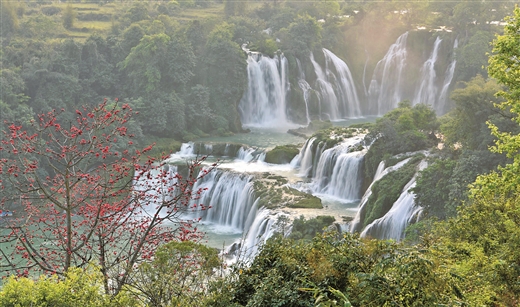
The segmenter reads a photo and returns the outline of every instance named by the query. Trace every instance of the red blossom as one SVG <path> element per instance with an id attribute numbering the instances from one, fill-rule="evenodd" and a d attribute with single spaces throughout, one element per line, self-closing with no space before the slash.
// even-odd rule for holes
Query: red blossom
<path id="1" fill-rule="evenodd" d="M 0 174 L 10 182 L 15 196 L 0 194 L 0 204 L 12 202 L 24 208 L 12 224 L 4 224 L 12 230 L 1 235 L 0 243 L 9 240 L 16 243 L 12 255 L 7 256 L 24 260 L 17 264 L 21 274 L 29 274 L 25 269 L 44 271 L 53 274 L 62 274 L 70 266 L 83 266 L 92 260 L 103 265 L 116 293 L 127 281 L 130 272 L 139 261 L 152 258 L 158 246 L 173 240 L 189 240 L 198 236 L 191 224 L 180 223 L 178 208 L 190 202 L 192 187 L 197 178 L 183 178 L 177 174 L 171 176 L 167 171 L 160 171 L 163 165 L 154 159 L 142 160 L 141 154 L 151 150 L 153 145 L 134 151 L 110 152 L 117 138 L 122 139 L 122 144 L 132 144 L 128 130 L 124 125 L 135 113 L 126 103 L 119 108 L 116 104 L 109 107 L 106 98 L 102 104 L 94 108 L 84 107 L 76 110 L 77 118 L 72 122 L 58 122 L 56 110 L 38 116 L 35 125 L 37 132 L 29 135 L 24 127 L 10 124 L 2 139 L 3 149 L 17 155 L 0 160 Z M 157 189 L 152 182 L 172 183 L 172 176 L 179 180 L 169 191 L 180 191 L 180 197 L 158 201 Z M 176 221 L 181 228 L 168 228 L 162 224 L 168 220 Z M 201 161 L 195 161 L 189 165 L 192 174 Z M 93 250 L 105 260 L 91 259 Z M 139 188 L 133 188 L 132 183 L 143 182 L 148 181 Z M 31 159 L 23 153 L 31 153 Z"/>

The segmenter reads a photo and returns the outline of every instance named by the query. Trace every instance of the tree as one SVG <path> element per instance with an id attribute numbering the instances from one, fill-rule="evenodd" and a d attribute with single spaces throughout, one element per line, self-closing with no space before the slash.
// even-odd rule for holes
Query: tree
<path id="1" fill-rule="evenodd" d="M 66 29 L 70 29 L 69 30 L 73 28 L 76 17 L 76 13 L 72 6 L 69 4 L 68 4 L 63 13 L 62 20 L 63 18 L 63 25 Z"/>
<path id="2" fill-rule="evenodd" d="M 497 139 L 491 150 L 497 153 L 504 153 L 513 161 L 485 175 L 480 175 L 470 187 L 469 203 L 461 209 L 457 217 L 438 227 L 437 233 L 442 239 L 442 244 L 438 246 L 442 253 L 452 260 L 451 268 L 454 274 L 461 276 L 462 284 L 471 285 L 465 294 L 470 306 L 510 306 L 517 305 L 520 297 L 519 277 L 520 273 L 520 241 L 519 237 L 520 229 L 520 134 L 502 131 L 496 124 L 487 121 L 491 132 Z M 510 111 L 514 122 L 520 125 L 520 85 L 517 81 L 520 76 L 520 9 L 516 8 L 512 16 L 507 18 L 503 35 L 498 36 L 494 41 L 493 53 L 490 57 L 488 71 L 489 75 L 497 79 L 499 84 L 506 86 L 507 89 L 497 94 L 506 100 L 497 105 L 501 109 Z"/>
<path id="3" fill-rule="evenodd" d="M 315 49 L 313 48 L 321 42 L 321 26 L 315 19 L 308 15 L 304 15 L 302 16 L 298 16 L 294 22 L 282 33 L 283 38 L 282 43 L 283 50 L 291 53 L 300 59 L 308 57 L 310 53 Z"/>
<path id="4" fill-rule="evenodd" d="M 192 186 L 198 178 L 194 169 L 202 162 L 197 160 L 188 165 L 188 175 L 184 179 L 165 163 L 149 157 L 144 160 L 144 154 L 152 149 L 152 144 L 141 151 L 132 149 L 131 135 L 126 127 L 133 113 L 128 105 L 115 103 L 110 105 L 105 101 L 97 107 L 76 109 L 76 119 L 63 123 L 57 119 L 60 112 L 54 110 L 39 117 L 27 131 L 20 125 L 10 124 L 4 132 L 0 149 L 0 167 L 2 195 L 1 210 L 15 211 L 13 218 L 2 223 L 1 244 L 1 268 L 9 273 L 27 275 L 33 272 L 42 272 L 63 275 L 70 267 L 83 267 L 92 261 L 99 266 L 104 278 L 104 285 L 106 293 L 117 294 L 122 290 L 135 266 L 152 256 L 159 245 L 176 240 L 188 240 L 197 238 L 198 234 L 192 230 L 190 221 L 181 221 L 179 216 L 191 200 L 200 196 L 201 191 L 193 191 Z"/>
<path id="5" fill-rule="evenodd" d="M 124 307 L 139 306 L 135 300 L 131 298 L 128 293 L 120 293 L 116 298 L 100 292 L 103 286 L 103 277 L 95 267 L 89 267 L 85 269 L 75 268 L 70 268 L 66 273 L 64 279 L 59 279 L 57 275 L 51 276 L 42 276 L 36 281 L 29 278 L 16 278 L 12 276 L 4 283 L 0 291 L 0 306 L 4 307 L 13 306 L 40 306 L 44 307 L 49 306 L 72 307 L 78 306 L 93 307 L 114 307 L 119 306 Z"/>
<path id="6" fill-rule="evenodd" d="M 184 241 L 182 242 L 170 242 L 160 247 L 154 256 L 153 261 L 144 263 L 138 268 L 137 272 L 133 276 L 130 289 L 136 290 L 136 295 L 143 297 L 143 300 L 152 306 L 160 307 L 175 306 L 194 306 L 200 303 L 207 291 L 208 282 L 214 274 L 213 270 L 219 268 L 221 264 L 217 250 L 191 241 Z"/>
<path id="7" fill-rule="evenodd" d="M 205 86 L 210 90 L 209 104 L 212 110 L 216 115 L 211 124 L 213 129 L 219 133 L 228 131 L 237 132 L 242 129 L 237 108 L 239 102 L 245 89 L 247 77 L 246 70 L 247 65 L 244 52 L 238 44 L 232 41 L 233 35 L 233 27 L 226 23 L 222 23 L 214 28 L 209 35 L 205 48 L 204 62 L 206 65 L 204 69 Z"/>
<path id="8" fill-rule="evenodd" d="M 507 23 L 504 29 L 504 35 L 498 36 L 493 43 L 493 53 L 490 57 L 488 71 L 490 75 L 507 88 L 507 91 L 500 91 L 496 94 L 506 100 L 497 106 L 503 110 L 508 110 L 512 115 L 512 119 L 516 124 L 520 124 L 520 85 L 518 82 L 520 75 L 520 8 L 515 8 L 513 15 L 505 19 Z M 520 145 L 520 134 L 501 131 L 498 126 L 493 123 L 487 122 L 491 132 L 497 139 L 491 151 L 506 154 L 508 158 L 512 158 L 513 162 L 499 169 L 499 173 L 494 173 L 478 178 L 477 185 L 485 185 L 490 188 L 489 193 L 511 193 L 515 194 L 519 192 L 520 182 Z M 500 187 L 500 189 L 493 191 L 494 187 Z"/>
<path id="9" fill-rule="evenodd" d="M 376 121 L 375 125 L 367 136 L 368 141 L 374 141 L 365 157 L 365 168 L 366 178 L 372 179 L 379 163 L 387 157 L 402 153 L 423 150 L 433 146 L 437 143 L 434 133 L 438 128 L 438 123 L 435 112 L 429 106 L 422 104 L 418 104 L 412 107 L 409 102 L 405 101 L 400 103 L 398 108 L 391 111 Z"/>
<path id="10" fill-rule="evenodd" d="M 446 304 L 448 306 L 464 305 L 463 300 L 456 294 L 459 289 L 456 278 L 452 276 L 444 269 L 442 261 L 432 261 L 432 255 L 425 250 L 423 246 L 404 247 L 390 241 L 366 240 L 349 233 L 339 236 L 333 232 L 316 236 L 310 243 L 303 240 L 296 241 L 276 236 L 267 241 L 250 265 L 238 268 L 233 279 L 229 279 L 230 287 L 224 284 L 220 288 L 231 292 L 218 300 L 211 300 L 208 306 L 319 306 L 310 292 L 317 292 L 323 294 L 323 300 L 332 299 L 337 292 L 331 289 L 336 289 L 344 293 L 343 297 L 349 300 L 353 306 L 430 306 Z"/>
<path id="11" fill-rule="evenodd" d="M 160 34 L 146 35 L 141 39 L 138 45 L 134 47 L 124 61 L 120 62 L 118 65 L 122 70 L 128 73 L 129 83 L 129 92 L 137 96 L 143 92 L 149 94 L 159 89 L 164 72 L 167 67 L 166 57 L 169 43 L 171 39 L 168 35 L 161 33 Z"/>
<path id="12" fill-rule="evenodd" d="M 1 9 L 0 12 L 0 34 L 5 37 L 12 35 L 19 27 L 18 18 L 13 2 L 4 0 L 0 2 Z"/>

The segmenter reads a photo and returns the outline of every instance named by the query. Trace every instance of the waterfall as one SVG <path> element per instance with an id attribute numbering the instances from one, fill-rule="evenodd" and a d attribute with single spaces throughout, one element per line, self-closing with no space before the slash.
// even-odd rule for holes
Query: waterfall
<path id="1" fill-rule="evenodd" d="M 368 200 L 372 194 L 372 188 L 375 182 L 379 180 L 387 174 L 393 171 L 397 170 L 402 167 L 409 162 L 410 158 L 408 158 L 392 166 L 385 168 L 384 161 L 381 161 L 377 168 L 376 173 L 372 182 L 361 199 L 360 203 L 358 207 L 358 211 L 355 217 L 351 223 L 350 232 L 360 232 L 362 227 L 363 223 L 362 223 L 365 217 L 366 210 L 365 206 L 368 202 Z"/>
<path id="2" fill-rule="evenodd" d="M 403 239 L 406 227 L 417 218 L 422 210 L 422 207 L 415 206 L 414 201 L 415 196 L 411 191 L 415 186 L 418 172 L 416 173 L 412 179 L 407 183 L 399 197 L 390 210 L 382 217 L 375 220 L 365 228 L 361 234 L 361 238 L 368 236 L 380 239 L 393 239 L 399 241 Z M 427 162 L 423 160 L 418 167 L 418 171 L 422 170 L 427 167 Z"/>
<path id="3" fill-rule="evenodd" d="M 349 118 L 361 116 L 361 111 L 359 99 L 356 90 L 353 77 L 347 64 L 330 51 L 324 48 L 323 52 L 325 56 L 327 66 L 332 65 L 339 76 L 334 75 L 331 70 L 327 68 L 328 75 L 333 77 L 336 81 L 335 88 L 337 88 L 340 93 L 339 97 L 341 102 L 339 105 L 341 118 L 345 117 Z"/>
<path id="4" fill-rule="evenodd" d="M 311 175 L 312 173 L 313 159 L 313 155 L 314 143 L 317 139 L 313 137 L 308 139 L 305 143 L 297 157 L 298 159 L 296 163 L 292 163 L 295 168 L 299 166 L 299 174 L 302 176 L 307 177 Z"/>
<path id="5" fill-rule="evenodd" d="M 305 104 L 306 110 L 306 117 L 307 123 L 306 121 L 307 126 L 311 121 L 310 118 L 309 105 L 310 91 L 311 93 L 312 89 L 308 82 L 306 81 L 305 74 L 301 66 L 301 62 L 297 59 L 296 58 L 298 69 L 298 84 L 300 88 L 303 92 L 303 96 Z"/>
<path id="6" fill-rule="evenodd" d="M 354 137 L 349 138 L 333 147 L 328 149 L 325 148 L 326 143 L 317 143 L 314 137 L 307 140 L 297 156 L 291 161 L 291 165 L 295 168 L 299 168 L 299 176 L 313 179 L 308 189 L 313 193 L 328 195 L 347 200 L 359 200 L 362 181 L 362 163 L 366 151 L 353 151 L 352 149 L 360 145 L 363 139 L 364 135 L 359 135 Z"/>
<path id="7" fill-rule="evenodd" d="M 360 199 L 362 180 L 362 162 L 366 151 L 349 152 L 352 147 L 352 141 L 340 144 L 323 152 L 319 160 L 314 178 L 310 189 L 315 193 L 324 194 L 352 201 Z"/>
<path id="8" fill-rule="evenodd" d="M 143 217 L 151 216 L 155 214 L 158 206 L 163 205 L 163 201 L 170 201 L 178 194 L 178 190 L 176 187 L 178 180 L 177 174 L 178 170 L 177 166 L 173 165 L 165 165 L 161 168 L 153 168 L 146 173 L 139 176 L 138 180 L 134 180 L 133 185 L 133 190 L 139 193 L 139 201 L 143 210 L 137 214 Z M 177 205 L 175 209 L 169 208 L 165 208 L 159 213 L 162 217 L 166 215 L 168 210 L 173 210 L 184 211 L 188 209 Z"/>
<path id="9" fill-rule="evenodd" d="M 431 105 L 435 107 L 437 99 L 437 88 L 435 84 L 436 79 L 435 64 L 437 60 L 439 47 L 442 40 L 438 36 L 435 41 L 433 51 L 428 59 L 423 65 L 421 69 L 421 81 L 413 100 L 413 105 L 421 103 L 427 104 Z"/>
<path id="10" fill-rule="evenodd" d="M 439 114 L 443 114 L 445 111 L 446 104 L 448 99 L 448 91 L 450 87 L 454 75 L 456 64 L 456 59 L 454 56 L 453 58 L 445 73 L 444 84 L 440 93 L 438 101 L 438 105 L 436 109 Z M 458 47 L 458 39 L 455 39 L 453 47 L 453 50 L 456 50 Z"/>
<path id="11" fill-rule="evenodd" d="M 269 209 L 264 208 L 260 208 L 254 220 L 242 241 L 240 251 L 241 255 L 240 256 L 247 260 L 247 259 L 252 260 L 257 254 L 262 244 L 264 244 L 277 230 L 276 223 L 278 219 L 278 215 L 272 215 Z"/>
<path id="12" fill-rule="evenodd" d="M 369 71 L 371 65 L 368 54 L 361 76 L 354 76 L 345 62 L 328 49 L 322 49 L 323 57 L 311 53 L 308 59 L 295 59 L 294 68 L 289 66 L 289 61 L 282 54 L 272 58 L 250 51 L 247 61 L 248 86 L 241 99 L 238 108 L 243 124 L 247 126 L 270 127 L 284 127 L 295 125 L 288 119 L 288 114 L 307 124 L 314 118 L 325 120 L 337 120 L 360 117 L 368 115 L 382 115 L 397 107 L 399 102 L 409 100 L 414 105 L 421 103 L 430 104 L 439 115 L 445 112 L 451 85 L 454 81 L 456 60 L 446 61 L 441 51 L 442 40 L 438 35 L 429 52 L 424 52 L 423 48 L 417 48 L 417 42 L 425 38 L 426 32 L 404 32 L 390 47 L 382 59 L 377 62 L 373 71 Z M 291 87 L 300 89 L 304 98 L 296 107 L 296 101 L 288 101 L 291 97 Z M 292 85 L 289 81 L 289 69 L 297 69 L 296 77 Z M 358 86 L 362 86 L 362 93 L 357 92 Z M 457 40 L 452 48 L 457 48 Z M 439 73 L 442 66 L 443 74 Z"/>
<path id="13" fill-rule="evenodd" d="M 242 146 L 243 147 L 240 147 L 236 155 L 236 157 L 238 160 L 242 160 L 248 162 L 252 161 L 254 158 L 253 154 L 255 151 L 255 149 L 253 148 L 246 148 Z"/>
<path id="14" fill-rule="evenodd" d="M 357 94 L 352 75 L 346 63 L 330 51 L 326 49 L 322 49 L 325 59 L 325 70 L 317 63 L 312 52 L 310 55 L 310 60 L 313 66 L 317 78 L 315 87 L 319 94 L 320 100 L 320 115 L 327 115 L 325 119 L 336 120 L 344 118 L 349 118 L 361 116 L 360 102 Z"/>
<path id="15" fill-rule="evenodd" d="M 326 119 L 335 120 L 340 118 L 339 110 L 338 105 L 338 100 L 335 93 L 331 83 L 328 80 L 327 76 L 319 64 L 315 60 L 312 52 L 309 57 L 314 68 L 317 79 L 316 80 L 316 88 L 319 93 L 320 101 L 320 119 Z M 327 115 L 327 118 L 321 118 L 321 115 Z"/>
<path id="16" fill-rule="evenodd" d="M 368 98 L 371 105 L 375 105 L 377 108 L 375 115 L 382 115 L 392 109 L 397 107 L 397 105 L 402 99 L 402 91 L 404 75 L 403 75 L 406 64 L 407 55 L 406 44 L 407 44 L 408 32 L 406 32 L 398 38 L 396 42 L 392 44 L 382 60 L 378 62 L 374 71 L 372 79 L 369 86 L 368 94 Z"/>
<path id="17" fill-rule="evenodd" d="M 224 226 L 232 227 L 241 231 L 248 230 L 256 215 L 256 209 L 254 205 L 256 199 L 254 192 L 252 180 L 254 176 L 215 169 L 207 174 L 194 185 L 193 190 L 197 191 L 200 189 L 204 190 L 200 198 L 192 201 L 192 205 L 202 203 L 207 209 L 193 214 L 199 214 L 203 222 L 209 222 Z"/>
<path id="18" fill-rule="evenodd" d="M 288 65 L 287 60 L 283 55 L 270 58 L 257 53 L 250 53 L 247 60 L 248 86 L 240 102 L 238 107 L 241 118 L 243 124 L 253 126 L 268 127 L 273 125 L 288 125 L 286 113 L 286 96 L 289 89 L 288 74 L 287 75 Z"/>

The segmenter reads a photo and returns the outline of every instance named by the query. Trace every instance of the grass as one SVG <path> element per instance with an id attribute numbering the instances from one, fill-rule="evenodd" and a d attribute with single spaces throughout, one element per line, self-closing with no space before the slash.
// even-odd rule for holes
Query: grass
<path id="1" fill-rule="evenodd" d="M 52 4 L 26 6 L 26 11 L 30 10 L 39 12 L 24 16 L 21 21 L 26 18 L 30 18 L 46 9 L 53 8 L 59 8 L 61 11 L 50 17 L 57 23 L 61 23 L 61 14 L 67 6 L 71 5 L 75 10 L 78 18 L 75 20 L 73 28 L 65 31 L 59 38 L 73 38 L 78 41 L 83 42 L 94 33 L 98 33 L 104 36 L 108 34 L 112 28 L 113 22 L 117 22 L 119 17 L 123 15 L 133 2 L 101 4 L 97 3 L 80 3 L 52 2 Z M 214 3 L 208 7 L 204 8 L 199 7 L 195 8 L 180 8 L 171 19 L 182 23 L 194 20 L 209 20 L 222 19 L 225 17 L 224 12 L 224 3 Z M 262 2 L 252 2 L 247 6 L 247 11 L 251 11 L 262 6 Z M 81 20 L 81 16 L 92 19 L 108 19 L 106 20 Z"/>
<path id="2" fill-rule="evenodd" d="M 184 9 L 177 14 L 179 15 L 174 16 L 173 19 L 179 21 L 203 20 L 210 19 L 219 18 L 224 16 L 224 4 L 215 4 L 207 8 L 188 8 Z"/>

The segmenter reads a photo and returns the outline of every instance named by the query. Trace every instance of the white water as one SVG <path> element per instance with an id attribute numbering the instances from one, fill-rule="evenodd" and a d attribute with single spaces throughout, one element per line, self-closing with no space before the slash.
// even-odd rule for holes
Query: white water
<path id="1" fill-rule="evenodd" d="M 194 215 L 200 215 L 203 223 L 211 223 L 229 229 L 234 229 L 239 233 L 250 226 L 256 214 L 256 209 L 254 203 L 256 199 L 253 188 L 252 182 L 253 176 L 245 174 L 239 174 L 231 172 L 214 169 L 197 182 L 194 186 L 193 191 L 204 190 L 199 200 L 193 201 L 191 205 L 196 204 L 203 204 L 208 210 L 195 212 Z"/>
<path id="2" fill-rule="evenodd" d="M 217 247 L 229 246 L 230 242 L 236 242 L 229 248 L 235 250 L 240 246 L 241 255 L 255 255 L 259 245 L 279 229 L 278 220 L 279 215 L 288 216 L 290 220 L 301 215 L 310 218 L 320 215 L 333 215 L 340 224 L 343 218 L 356 215 L 350 229 L 357 231 L 363 218 L 363 207 L 371 192 L 370 187 L 362 198 L 362 166 L 365 150 L 350 152 L 361 144 L 363 136 L 359 135 L 345 140 L 333 148 L 327 149 L 324 144 L 318 144 L 312 137 L 303 145 L 298 156 L 289 164 L 280 165 L 268 164 L 263 161 L 264 151 L 250 147 L 233 145 L 234 151 L 238 149 L 236 153 L 228 153 L 233 159 L 223 161 L 219 168 L 212 171 L 195 185 L 194 191 L 204 190 L 200 198 L 189 204 L 194 207 L 201 203 L 208 209 L 192 211 L 186 218 L 192 220 L 202 218 L 198 228 L 209 233 L 210 246 Z M 311 193 L 321 198 L 325 208 L 312 210 L 284 208 L 280 210 L 269 210 L 257 207 L 258 198 L 254 194 L 253 181 L 257 173 L 267 172 L 287 178 L 291 187 Z M 392 218 L 386 216 L 366 230 L 363 235 L 375 236 L 374 232 L 389 232 L 391 238 L 400 239 L 395 233 L 392 227 L 396 224 L 396 229 L 404 229 L 400 221 L 410 222 L 420 211 L 407 211 L 402 208 L 409 208 L 413 201 L 409 194 L 403 194 L 392 211 Z M 397 169 L 409 161 L 406 159 L 391 167 L 384 169 L 384 163 L 380 164 L 373 181 L 375 182 L 388 173 Z M 194 144 L 185 144 L 175 157 L 192 157 Z M 223 145 L 197 143 L 194 147 L 206 150 L 215 149 L 225 153 Z M 361 204 L 355 209 L 361 197 Z M 409 217 L 403 218 L 401 212 Z M 232 143 L 226 139 L 226 144 Z"/>
<path id="3" fill-rule="evenodd" d="M 262 208 L 258 212 L 252 224 L 243 239 L 239 240 L 240 248 L 235 252 L 235 256 L 246 261 L 252 259 L 258 252 L 261 247 L 275 232 L 279 231 L 277 224 L 278 219 L 282 214 L 273 214 L 269 209 Z"/>
<path id="4" fill-rule="evenodd" d="M 327 74 L 329 78 L 335 81 L 334 84 L 340 94 L 338 95 L 340 102 L 339 107 L 340 117 L 345 118 L 360 117 L 361 113 L 360 102 L 356 90 L 354 79 L 347 64 L 330 51 L 324 48 L 323 52 L 325 56 L 327 69 Z M 333 66 L 334 70 L 336 71 L 337 75 L 333 73 L 330 66 Z"/>
<path id="5" fill-rule="evenodd" d="M 443 114 L 446 110 L 446 106 L 448 98 L 448 91 L 451 85 L 453 78 L 456 66 L 456 62 L 457 62 L 455 57 L 454 56 L 445 73 L 444 83 L 440 94 L 436 108 L 439 114 Z M 458 47 L 458 39 L 455 39 L 453 47 L 453 50 L 456 50 Z"/>
<path id="6" fill-rule="evenodd" d="M 402 93 L 404 75 L 403 75 L 406 64 L 407 56 L 406 43 L 407 45 L 408 31 L 398 38 L 396 42 L 392 44 L 382 60 L 377 63 L 368 91 L 368 96 L 370 104 L 375 105 L 376 109 L 375 114 L 382 115 L 386 113 L 390 110 L 396 108 L 399 102 L 403 100 Z"/>
<path id="7" fill-rule="evenodd" d="M 372 182 L 366 191 L 361 199 L 360 203 L 358 207 L 358 210 L 356 215 L 351 223 L 350 232 L 358 232 L 362 231 L 362 222 L 364 218 L 365 212 L 365 206 L 367 203 L 369 198 L 372 194 L 372 188 L 375 182 L 379 180 L 387 174 L 393 171 L 397 170 L 405 165 L 410 159 L 410 157 L 390 167 L 385 168 L 383 160 L 381 161 L 377 168 L 376 173 Z"/>
<path id="8" fill-rule="evenodd" d="M 273 125 L 280 126 L 290 126 L 286 114 L 286 97 L 289 87 L 287 77 L 287 60 L 283 55 L 272 58 L 256 53 L 250 53 L 247 60 L 248 87 L 239 104 L 239 110 L 241 117 L 242 123 L 247 126 L 268 127 Z"/>
<path id="9" fill-rule="evenodd" d="M 296 58 L 298 69 L 298 84 L 300 88 L 303 92 L 303 96 L 305 104 L 306 114 L 306 125 L 307 125 L 311 122 L 309 108 L 309 102 L 310 94 L 313 90 L 307 81 L 306 82 L 305 74 L 301 66 L 301 62 L 297 59 Z"/>
<path id="10" fill-rule="evenodd" d="M 432 45 L 427 59 L 419 59 L 423 56 L 417 54 L 418 50 L 408 44 L 410 34 L 406 31 L 389 48 L 385 55 L 375 66 L 368 88 L 364 87 L 359 96 L 356 84 L 365 85 L 365 74 L 370 74 L 367 64 L 370 54 L 366 54 L 367 59 L 362 76 L 353 75 L 346 62 L 327 49 L 322 49 L 323 57 L 318 61 L 318 54 L 310 54 L 308 59 L 296 59 L 296 67 L 289 67 L 287 59 L 282 55 L 271 58 L 255 53 L 250 53 L 248 60 L 248 88 L 241 99 L 239 107 L 242 123 L 248 127 L 287 127 L 294 124 L 290 119 L 299 118 L 300 124 L 307 124 L 314 118 L 333 121 L 370 115 L 380 116 L 397 107 L 399 102 L 409 99 L 413 105 L 423 103 L 431 105 L 439 115 L 450 109 L 447 105 L 449 91 L 454 80 L 456 60 L 448 62 L 439 56 L 442 40 L 438 36 Z M 302 105 L 293 107 L 295 102 L 289 100 L 294 98 L 291 93 L 291 86 L 299 88 L 303 95 Z M 293 85 L 289 83 L 289 69 L 297 69 L 297 77 Z M 442 75 L 436 72 L 443 64 L 448 68 Z M 421 65 L 416 64 L 417 59 L 422 60 Z M 457 48 L 456 39 L 453 48 Z"/>
<path id="11" fill-rule="evenodd" d="M 393 239 L 399 241 L 403 239 L 404 237 L 406 227 L 417 218 L 422 211 L 422 207 L 415 206 L 414 201 L 415 195 L 410 191 L 415 187 L 417 176 L 417 172 L 412 179 L 407 183 L 399 197 L 388 212 L 382 217 L 373 221 L 371 224 L 367 225 L 361 234 L 361 237 L 371 237 L 381 239 Z M 418 167 L 418 171 L 423 170 L 427 165 L 427 161 L 421 161 Z"/>
<path id="12" fill-rule="evenodd" d="M 331 83 L 329 81 L 327 75 L 323 70 L 320 65 L 316 62 L 312 53 L 310 55 L 310 60 L 314 68 L 316 76 L 317 77 L 315 87 L 319 94 L 320 102 L 320 109 L 319 111 L 320 119 L 325 120 L 336 120 L 341 118 L 339 113 L 338 102 L 338 98 L 337 98 Z"/>
<path id="13" fill-rule="evenodd" d="M 433 50 L 429 58 L 423 65 L 421 69 L 421 81 L 413 100 L 413 105 L 421 103 L 428 104 L 436 107 L 437 95 L 437 87 L 435 83 L 436 81 L 435 63 L 437 62 L 438 56 L 439 47 L 442 41 L 441 37 L 437 37 L 434 44 Z"/>
<path id="14" fill-rule="evenodd" d="M 360 151 L 350 152 L 354 146 L 357 146 L 362 140 L 364 136 L 360 136 L 348 139 L 344 142 L 332 148 L 323 151 L 319 158 L 310 188 L 313 194 L 323 194 L 336 197 L 350 202 L 355 201 L 360 199 L 362 180 L 362 163 L 366 150 Z"/>

